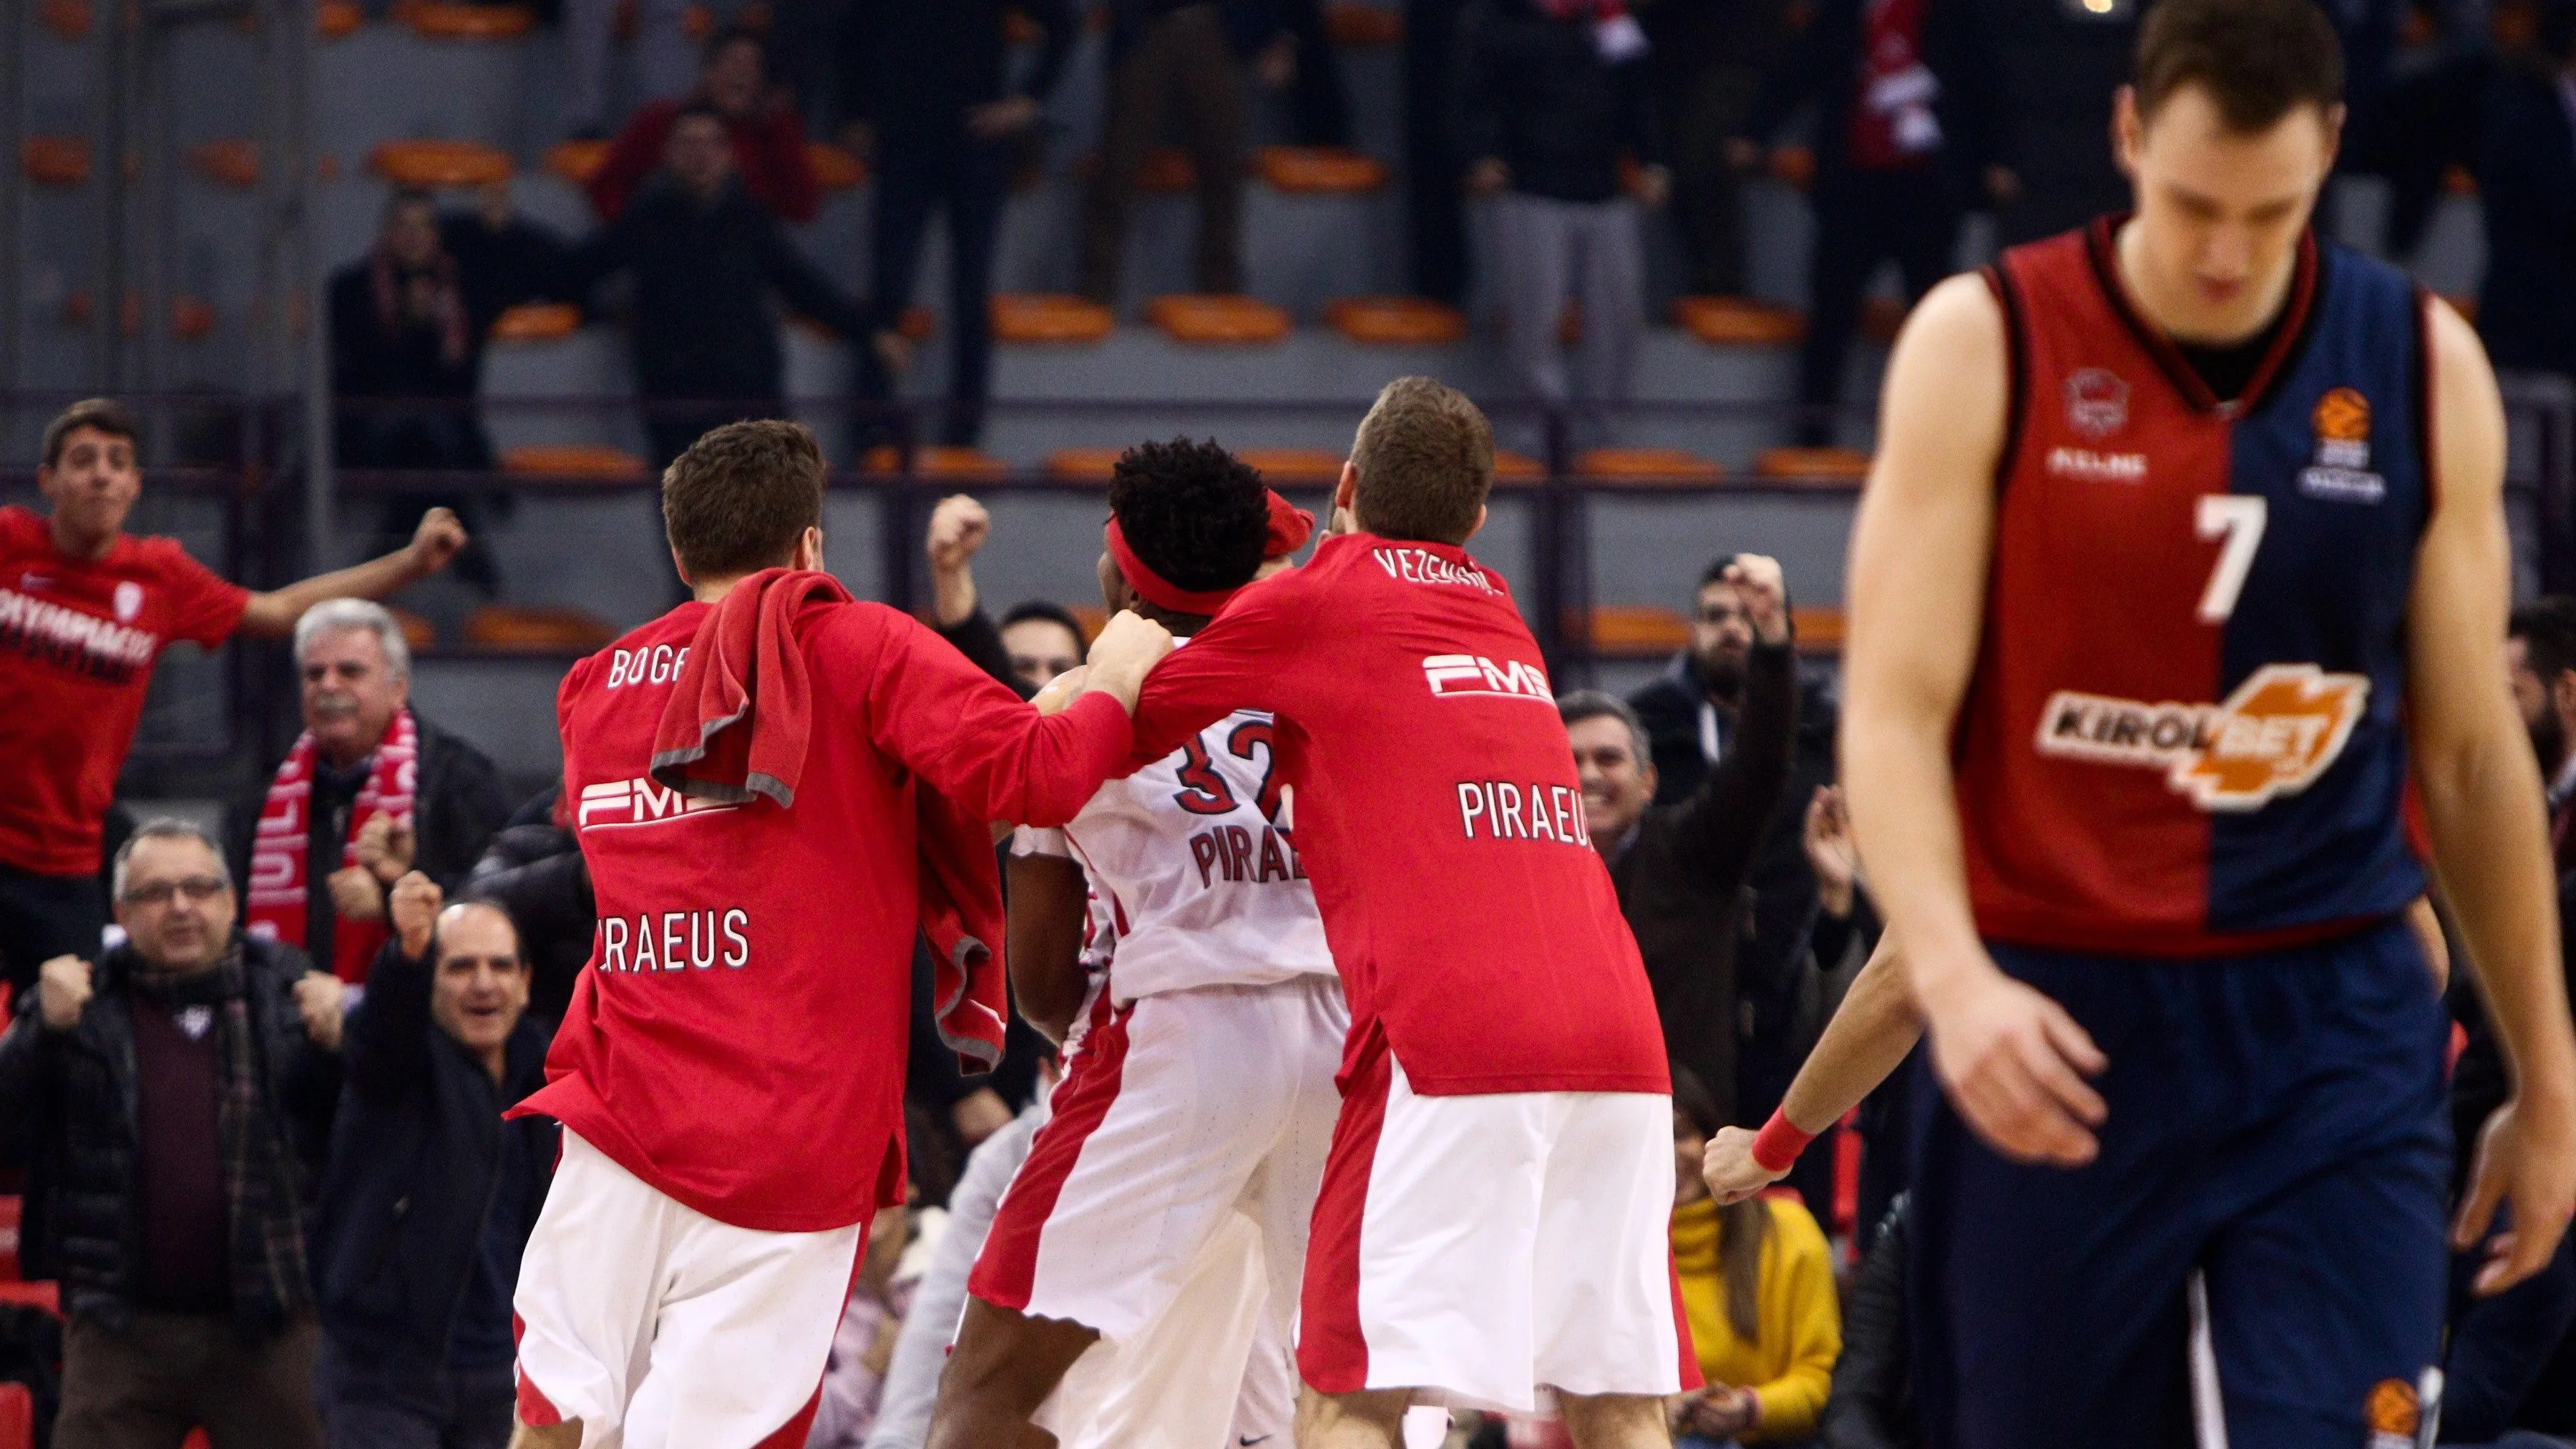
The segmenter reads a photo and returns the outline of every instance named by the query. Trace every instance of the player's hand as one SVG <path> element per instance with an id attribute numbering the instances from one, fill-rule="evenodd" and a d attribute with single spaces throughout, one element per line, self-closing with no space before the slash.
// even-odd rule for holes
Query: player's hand
<path id="1" fill-rule="evenodd" d="M 1853 911 L 1860 866 L 1857 846 L 1851 832 L 1848 811 L 1838 786 L 1818 786 L 1806 811 L 1802 841 L 1805 856 L 1816 879 L 1821 909 L 1839 920 L 1848 918 Z"/>
<path id="2" fill-rule="evenodd" d="M 384 918 L 383 888 L 376 876 L 363 866 L 349 866 L 334 872 L 326 879 L 335 914 L 343 919 L 358 921 L 377 921 Z"/>
<path id="3" fill-rule="evenodd" d="M 1077 665 L 1054 679 L 1031 700 L 1042 715 L 1052 715 L 1066 709 L 1082 691 L 1088 680 L 1090 672 L 1088 665 Z"/>
<path id="4" fill-rule="evenodd" d="M 1110 619 L 1089 650 L 1087 690 L 1112 694 L 1132 714 L 1145 674 L 1173 648 L 1172 636 L 1165 628 L 1127 609 Z"/>
<path id="5" fill-rule="evenodd" d="M 39 971 L 39 1009 L 42 1025 L 51 1031 L 70 1031 L 77 1026 L 87 1003 L 93 996 L 93 968 L 90 962 L 72 955 L 61 955 L 43 962 Z"/>
<path id="6" fill-rule="evenodd" d="M 2576 1210 L 2576 1125 L 2563 1113 L 2532 1112 L 2532 1104 L 2519 1095 L 2495 1110 L 2479 1133 L 2470 1179 L 2453 1230 L 2453 1248 L 2464 1253 L 2475 1249 L 2494 1223 L 2500 1203 L 2510 1206 L 2510 1225 L 2488 1240 L 2487 1259 L 2476 1275 L 2472 1290 L 2482 1297 L 2497 1294 L 2526 1279 L 2549 1263 Z"/>
<path id="7" fill-rule="evenodd" d="M 1787 1175 L 1785 1170 L 1775 1172 L 1761 1165 L 1752 1154 L 1757 1134 L 1749 1129 L 1731 1126 L 1722 1128 L 1705 1149 L 1702 1176 L 1719 1205 L 1730 1205 L 1752 1197 Z"/>
<path id="8" fill-rule="evenodd" d="M 1775 647 L 1790 641 L 1790 624 L 1783 573 L 1777 559 L 1755 554 L 1739 554 L 1728 564 L 1722 580 L 1737 590 L 1758 644 Z"/>
<path id="9" fill-rule="evenodd" d="M 326 1050 L 337 1051 L 342 1043 L 347 985 L 334 976 L 317 970 L 307 972 L 293 984 L 292 991 L 308 1038 Z"/>
<path id="10" fill-rule="evenodd" d="M 403 875 L 392 889 L 387 912 L 402 953 L 407 959 L 417 961 L 424 959 L 430 947 L 438 915 L 444 904 L 441 888 L 425 874 L 415 871 Z"/>
<path id="11" fill-rule="evenodd" d="M 466 545 L 468 535 L 457 515 L 446 507 L 433 507 L 424 514 L 407 549 L 414 576 L 426 576 L 444 569 Z"/>
<path id="12" fill-rule="evenodd" d="M 2108 1115 L 2103 1099 L 2084 1079 L 2104 1071 L 2108 1061 L 2075 1019 L 2042 993 L 2003 974 L 1988 960 L 1959 965 L 1932 990 L 1923 990 L 1924 974 L 1917 970 L 1917 994 L 1926 1018 L 1935 1066 L 1949 1099 L 1979 1137 L 1993 1149 L 2017 1161 L 2072 1168 L 2090 1163 L 2099 1151 L 2094 1131 Z"/>
<path id="13" fill-rule="evenodd" d="M 412 815 L 406 813 L 399 816 L 379 814 L 370 818 L 360 829 L 352 847 L 360 863 L 382 883 L 390 885 L 410 871 L 415 861 L 416 845 Z"/>

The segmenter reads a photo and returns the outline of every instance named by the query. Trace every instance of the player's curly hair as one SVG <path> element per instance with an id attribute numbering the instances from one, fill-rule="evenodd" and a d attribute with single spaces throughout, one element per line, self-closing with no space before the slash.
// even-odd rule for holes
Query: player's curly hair
<path id="1" fill-rule="evenodd" d="M 1268 532 L 1268 488 L 1259 471 L 1214 442 L 1175 438 L 1167 442 L 1146 442 L 1124 452 L 1115 465 L 1109 489 L 1110 508 L 1128 545 L 1145 565 L 1174 586 L 1193 591 L 1231 589 L 1250 581 L 1263 562 Z"/>

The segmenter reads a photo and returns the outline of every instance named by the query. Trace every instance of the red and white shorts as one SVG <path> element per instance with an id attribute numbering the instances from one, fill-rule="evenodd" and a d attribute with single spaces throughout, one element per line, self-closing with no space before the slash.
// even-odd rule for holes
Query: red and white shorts
<path id="1" fill-rule="evenodd" d="M 846 1304 L 863 1243 L 864 1225 L 811 1233 L 764 1232 L 726 1224 L 690 1209 L 644 1183 L 574 1133 L 565 1131 L 560 1162 L 524 1255 L 513 1304 L 518 1323 L 518 1414 L 531 1427 L 579 1420 L 583 1449 L 801 1449 L 833 1339 Z"/>
<path id="2" fill-rule="evenodd" d="M 1120 1009 L 1101 996 L 1052 1099 L 1051 1115 L 1005 1195 L 968 1285 L 975 1298 L 1025 1314 L 1082 1323 L 1115 1344 L 1138 1338 L 1167 1313 L 1195 1274 L 1203 1271 L 1226 1226 L 1239 1215 L 1254 1229 L 1278 1339 L 1286 1341 L 1312 1212 L 1339 1102 L 1334 1080 L 1348 1026 L 1338 980 L 1312 975 L 1264 986 L 1215 986 L 1145 996 Z"/>
<path id="3" fill-rule="evenodd" d="M 1297 1349 L 1304 1381 L 1322 1393 L 1412 1389 L 1417 1403 L 1524 1411 L 1541 1407 L 1541 1393 L 1669 1395 L 1700 1383 L 1669 1253 L 1669 1220 L 1676 1186 L 1670 1098 L 1663 1094 L 1572 1091 L 1426 1097 L 1415 1093 L 1381 1034 L 1357 1058 L 1313 1223 Z"/>

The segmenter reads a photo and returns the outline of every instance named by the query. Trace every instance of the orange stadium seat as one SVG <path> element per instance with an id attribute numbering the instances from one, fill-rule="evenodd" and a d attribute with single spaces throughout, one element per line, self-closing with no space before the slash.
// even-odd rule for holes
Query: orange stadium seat
<path id="1" fill-rule="evenodd" d="M 521 6 L 454 3 L 450 0 L 402 0 L 393 7 L 392 17 L 426 38 L 460 40 L 489 40 L 512 39 L 526 35 L 534 26 L 534 11 Z"/>
<path id="2" fill-rule="evenodd" d="M 2478 184 L 2474 174 L 2464 166 L 2455 163 L 2446 168 L 2442 177 L 2442 188 L 2451 195 L 2474 196 L 2478 193 Z"/>
<path id="3" fill-rule="evenodd" d="M 210 304 L 199 298 L 185 295 L 172 299 L 170 325 L 173 336 L 184 341 L 200 340 L 214 332 L 216 316 Z"/>
<path id="4" fill-rule="evenodd" d="M 1196 183 L 1194 166 L 1186 152 L 1176 147 L 1158 147 L 1148 152 L 1138 171 L 1137 188 L 1148 193 L 1173 194 L 1190 192 Z M 1098 165 L 1096 156 L 1089 159 L 1092 166 Z"/>
<path id="5" fill-rule="evenodd" d="M 462 630 L 467 641 L 481 648 L 498 651 L 550 652 L 574 649 L 587 650 L 598 648 L 616 637 L 616 629 L 582 610 L 561 606 L 516 606 L 495 604 L 476 609 L 466 620 Z"/>
<path id="6" fill-rule="evenodd" d="M 1870 455 L 1852 449 L 1837 447 L 1777 447 L 1765 451 L 1756 458 L 1754 472 L 1759 477 L 1771 480 L 1836 484 L 1843 483 L 1857 484 L 1865 478 L 1871 463 Z"/>
<path id="7" fill-rule="evenodd" d="M 1793 608 L 1793 625 L 1799 652 L 1812 655 L 1831 655 L 1840 653 L 1845 635 L 1845 614 L 1840 607 L 1815 606 Z"/>
<path id="8" fill-rule="evenodd" d="M 1179 342 L 1204 345 L 1257 345 L 1284 339 L 1294 327 L 1291 317 L 1282 307 L 1250 297 L 1237 295 L 1175 294 L 1154 298 L 1147 307 L 1148 320 Z"/>
<path id="9" fill-rule="evenodd" d="M 586 187 L 604 162 L 609 149 L 609 142 L 593 140 L 566 140 L 548 149 L 544 163 L 548 171 L 576 186 Z"/>
<path id="10" fill-rule="evenodd" d="M 1086 644 L 1097 637 L 1108 621 L 1108 612 L 1102 605 L 1089 603 L 1067 605 L 1080 628 Z"/>
<path id="11" fill-rule="evenodd" d="M 997 294 L 990 301 L 991 325 L 995 340 L 1012 343 L 1075 344 L 1096 342 L 1108 336 L 1116 325 L 1109 309 L 1079 296 L 1052 294 Z"/>
<path id="12" fill-rule="evenodd" d="M 514 169 L 510 156 L 499 148 L 472 141 L 420 139 L 382 142 L 371 151 L 368 165 L 381 176 L 400 185 L 427 188 L 480 186 L 509 180 Z"/>
<path id="13" fill-rule="evenodd" d="M 87 138 L 80 136 L 43 135 L 29 137 L 22 143 L 22 166 L 29 179 L 40 185 L 60 187 L 85 185 L 91 168 Z"/>
<path id="14" fill-rule="evenodd" d="M 211 331 L 214 321 L 212 309 L 201 299 L 182 296 L 172 299 L 169 323 L 172 335 L 182 340 L 196 340 Z M 87 289 L 74 289 L 64 296 L 60 317 L 65 326 L 87 326 L 93 315 L 93 296 Z M 119 326 L 121 336 L 132 337 L 139 333 L 142 311 L 140 293 L 130 290 L 125 294 L 120 311 Z"/>
<path id="15" fill-rule="evenodd" d="M 1801 191 L 1812 187 L 1817 165 L 1814 152 L 1805 146 L 1784 146 L 1775 149 L 1770 156 L 1767 167 L 1768 172 L 1773 178 Z"/>
<path id="16" fill-rule="evenodd" d="M 1050 453 L 1044 469 L 1050 478 L 1070 482 L 1107 482 L 1112 476 L 1115 463 L 1124 450 L 1117 448 L 1069 448 Z"/>
<path id="17" fill-rule="evenodd" d="M 1346 47 L 1379 46 L 1400 43 L 1404 33 L 1403 17 L 1399 11 L 1386 5 L 1367 3 L 1363 0 L 1327 0 L 1322 8 L 1327 36 L 1334 45 Z"/>
<path id="18" fill-rule="evenodd" d="M 1255 154 L 1255 169 L 1270 186 L 1282 192 L 1312 194 L 1357 194 L 1383 189 L 1389 177 L 1387 166 L 1374 158 L 1344 148 L 1324 147 L 1266 146 Z"/>
<path id="19" fill-rule="evenodd" d="M 1676 610 L 1652 605 L 1595 605 L 1581 628 L 1567 631 L 1587 640 L 1596 654 L 1617 658 L 1660 658 L 1688 645 L 1690 622 Z"/>
<path id="20" fill-rule="evenodd" d="M 1497 449 L 1494 454 L 1495 480 L 1499 486 L 1525 486 L 1543 481 L 1546 471 L 1544 466 L 1539 460 L 1509 450 Z"/>
<path id="21" fill-rule="evenodd" d="M 408 647 L 416 652 L 428 650 L 436 641 L 437 632 L 433 622 L 419 615 L 399 608 L 389 608 L 388 612 L 392 615 Z"/>
<path id="22" fill-rule="evenodd" d="M 342 39 L 355 32 L 363 18 L 363 9 L 353 0 L 322 0 L 316 11 L 317 32 L 326 39 Z"/>
<path id="23" fill-rule="evenodd" d="M 566 303 L 527 303 L 506 309 L 494 321 L 489 332 L 490 340 L 498 342 L 528 342 L 560 339 L 572 335 L 581 325 L 581 313 L 577 305 Z"/>
<path id="24" fill-rule="evenodd" d="M 501 456 L 502 471 L 521 476 L 563 478 L 620 478 L 644 476 L 648 471 L 645 459 L 613 447 L 591 444 L 535 444 L 504 449 Z"/>
<path id="25" fill-rule="evenodd" d="M 1796 341 L 1804 334 L 1803 316 L 1795 310 L 1734 296 L 1686 296 L 1673 301 L 1672 321 L 1705 343 L 1721 346 L 1771 346 Z"/>
<path id="26" fill-rule="evenodd" d="M 1261 472 L 1274 486 L 1327 485 L 1338 481 L 1344 461 L 1343 454 L 1326 449 L 1272 447 L 1236 449 L 1237 458 Z"/>
<path id="27" fill-rule="evenodd" d="M 198 143 L 188 149 L 188 162 L 208 178 L 223 184 L 245 189 L 256 186 L 259 176 L 258 153 L 253 142 L 238 137 Z"/>
<path id="28" fill-rule="evenodd" d="M 1324 313 L 1325 321 L 1351 340 L 1368 345 L 1439 345 L 1457 342 L 1467 334 L 1467 320 L 1458 308 L 1415 297 L 1350 297 L 1329 302 Z"/>
<path id="29" fill-rule="evenodd" d="M 91 23 L 91 7 L 87 0 L 44 0 L 39 11 L 39 18 L 44 27 L 59 38 L 70 41 L 78 41 L 87 38 Z"/>
<path id="30" fill-rule="evenodd" d="M 914 477 L 952 481 L 993 482 L 1008 477 L 1012 470 L 1009 462 L 971 447 L 938 445 L 917 447 L 913 457 Z M 870 449 L 859 464 L 864 472 L 892 475 L 900 470 L 900 455 L 892 445 L 883 445 Z"/>
<path id="31" fill-rule="evenodd" d="M 840 146 L 822 142 L 808 142 L 808 153 L 811 165 L 821 186 L 828 190 L 843 190 L 858 187 L 867 181 L 869 174 L 867 166 L 857 155 Z"/>
<path id="32" fill-rule="evenodd" d="M 1584 452 L 1575 460 L 1575 473 L 1586 478 L 1633 483 L 1701 484 L 1718 482 L 1726 475 L 1722 465 L 1684 450 L 1672 448 L 1644 447 L 1640 448 L 1597 448 Z"/>

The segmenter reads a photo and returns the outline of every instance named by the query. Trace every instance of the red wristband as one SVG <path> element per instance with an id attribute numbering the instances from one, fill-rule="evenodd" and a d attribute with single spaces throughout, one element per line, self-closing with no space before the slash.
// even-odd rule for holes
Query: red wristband
<path id="1" fill-rule="evenodd" d="M 1783 1110 L 1776 1110 L 1757 1133 L 1751 1149 L 1752 1159 L 1768 1172 L 1784 1173 L 1792 1167 L 1803 1150 L 1813 1140 L 1812 1135 L 1799 1129 L 1786 1118 Z"/>

